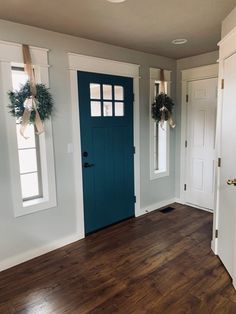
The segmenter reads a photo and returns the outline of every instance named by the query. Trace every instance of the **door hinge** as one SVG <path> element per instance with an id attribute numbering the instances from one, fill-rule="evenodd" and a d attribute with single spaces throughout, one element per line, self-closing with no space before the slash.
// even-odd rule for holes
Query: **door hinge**
<path id="1" fill-rule="evenodd" d="M 222 79 L 221 82 L 221 89 L 224 89 L 224 79 Z"/>
<path id="2" fill-rule="evenodd" d="M 134 196 L 134 203 L 136 203 L 136 196 Z"/>
<path id="3" fill-rule="evenodd" d="M 219 236 L 219 232 L 216 228 L 215 233 L 215 238 L 217 239 Z"/>
<path id="4" fill-rule="evenodd" d="M 189 100 L 189 95 L 187 93 L 186 95 L 186 100 L 187 104 Z"/>
<path id="5" fill-rule="evenodd" d="M 135 102 L 135 94 L 133 92 L 133 102 Z"/>
<path id="6" fill-rule="evenodd" d="M 133 146 L 133 154 L 137 153 L 136 152 L 136 148 L 137 147 Z"/>
<path id="7" fill-rule="evenodd" d="M 218 167 L 221 167 L 221 158 L 218 158 Z"/>
<path id="8" fill-rule="evenodd" d="M 187 189 L 187 185 L 185 183 L 184 185 L 184 191 L 188 190 Z"/>
<path id="9" fill-rule="evenodd" d="M 188 144 L 187 140 L 185 140 L 185 148 L 187 148 Z"/>

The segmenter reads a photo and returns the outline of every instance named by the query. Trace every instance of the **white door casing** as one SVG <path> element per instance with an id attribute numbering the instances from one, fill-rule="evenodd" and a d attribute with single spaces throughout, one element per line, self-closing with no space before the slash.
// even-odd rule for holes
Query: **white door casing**
<path id="1" fill-rule="evenodd" d="M 184 70 L 182 72 L 182 94 L 181 117 L 181 151 L 180 174 L 180 202 L 184 204 L 188 204 L 187 198 L 189 200 L 187 193 L 188 193 L 188 189 L 189 185 L 187 175 L 187 167 L 188 151 L 191 144 L 191 140 L 189 138 L 188 133 L 188 109 L 190 97 L 187 97 L 188 93 L 189 93 L 188 88 L 190 84 L 194 84 L 194 82 L 200 82 L 205 80 L 207 81 L 211 79 L 217 79 L 218 75 L 218 64 L 213 64 L 211 65 L 198 67 L 190 69 Z M 200 205 L 194 204 L 195 207 L 205 210 L 210 210 Z M 205 93 L 201 89 L 198 93 L 198 97 Z M 215 152 L 214 160 L 218 159 Z M 190 142 L 186 144 L 189 140 Z M 216 89 L 215 94 L 216 96 Z M 215 205 L 215 199 L 214 202 Z"/>
<path id="2" fill-rule="evenodd" d="M 223 99 L 221 119 L 221 161 L 219 192 L 219 223 L 218 228 L 219 232 L 218 245 L 218 254 L 229 273 L 233 278 L 236 271 L 236 267 L 235 263 L 236 259 L 236 209 L 235 203 L 236 195 L 236 186 L 232 185 L 231 186 L 227 185 L 227 180 L 236 178 L 236 166 L 235 162 L 236 150 L 236 140 L 235 142 L 236 127 L 236 54 L 235 54 L 224 60 L 224 84 Z"/>
<path id="3" fill-rule="evenodd" d="M 217 78 L 212 78 L 210 79 L 200 80 L 188 82 L 187 130 L 186 165 L 186 202 L 210 210 L 214 210 L 214 195 L 215 173 L 215 148 L 216 120 L 217 98 Z"/>
<path id="4" fill-rule="evenodd" d="M 77 75 L 78 71 L 115 75 L 133 78 L 134 100 L 134 144 L 136 148 L 136 152 L 134 156 L 134 166 L 135 188 L 136 201 L 135 206 L 135 216 L 139 215 L 141 211 L 140 204 L 140 145 L 139 122 L 139 70 L 140 66 L 136 64 L 127 63 L 106 59 L 72 53 L 68 53 L 69 67 L 71 89 L 72 111 L 73 138 L 74 154 L 75 182 L 76 208 L 77 206 L 77 232 L 80 238 L 85 238 L 84 221 L 84 208 L 83 197 L 82 174 L 81 146 L 80 129 L 79 101 Z"/>

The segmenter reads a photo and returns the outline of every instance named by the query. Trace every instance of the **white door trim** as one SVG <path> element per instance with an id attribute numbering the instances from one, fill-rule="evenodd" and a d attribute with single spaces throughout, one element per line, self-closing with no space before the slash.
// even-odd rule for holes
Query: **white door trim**
<path id="1" fill-rule="evenodd" d="M 218 78 L 218 64 L 214 64 L 212 65 L 205 66 L 184 70 L 182 72 L 182 91 L 181 114 L 181 156 L 180 187 L 180 198 L 181 202 L 185 203 L 185 193 L 184 188 L 185 180 L 186 172 L 185 174 L 186 156 L 186 152 L 185 143 L 187 132 L 187 105 L 186 96 L 188 93 L 187 88 L 188 82 L 204 79 L 214 78 Z"/>
<path id="2" fill-rule="evenodd" d="M 139 132 L 140 128 L 139 115 L 139 70 L 140 66 L 139 65 L 115 61 L 111 60 L 88 56 L 72 53 L 68 53 L 71 90 L 72 114 L 73 141 L 74 151 L 74 156 L 73 160 L 75 172 L 74 173 L 75 193 L 76 197 L 77 233 L 81 239 L 85 237 L 84 216 L 83 190 L 82 175 L 81 144 L 80 126 L 79 105 L 78 87 L 77 78 L 77 72 L 82 71 L 114 75 L 129 77 L 133 78 L 133 85 L 135 98 L 134 101 L 134 144 L 136 148 L 136 152 L 134 156 L 134 179 L 136 200 L 135 209 L 135 216 L 138 216 L 140 212 L 140 136 Z"/>
<path id="3" fill-rule="evenodd" d="M 198 67 L 190 69 L 184 70 L 182 72 L 182 90 L 181 113 L 181 147 L 180 151 L 181 155 L 180 170 L 180 199 L 181 203 L 186 204 L 184 185 L 186 181 L 186 173 L 185 169 L 186 161 L 186 151 L 185 144 L 187 133 L 187 106 L 186 95 L 188 94 L 187 87 L 189 82 L 197 80 L 214 78 L 218 78 L 218 64 L 213 64 L 211 65 Z M 199 207 L 199 209 L 207 210 L 206 209 Z M 215 246 L 212 242 L 212 248 Z M 216 158 L 217 160 L 217 155 Z M 217 173 L 216 176 L 217 178 Z"/>

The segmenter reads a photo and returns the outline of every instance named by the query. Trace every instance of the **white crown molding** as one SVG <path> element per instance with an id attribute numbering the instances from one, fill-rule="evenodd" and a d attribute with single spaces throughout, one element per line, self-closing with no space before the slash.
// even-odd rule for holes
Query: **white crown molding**
<path id="1" fill-rule="evenodd" d="M 236 42 L 236 27 L 234 27 L 218 44 L 219 48 L 220 46 L 219 61 L 222 61 L 227 58 L 236 53 L 236 49 L 234 44 L 232 44 Z"/>
<path id="2" fill-rule="evenodd" d="M 93 72 L 97 71 L 97 73 L 108 74 L 114 75 L 114 74 L 128 77 L 139 78 L 139 71 L 140 65 L 122 62 L 100 58 L 89 56 L 72 53 L 68 52 L 69 64 L 69 70 L 73 70 L 77 71 L 78 69 L 81 71 L 85 71 L 95 73 Z"/>
<path id="3" fill-rule="evenodd" d="M 213 78 L 218 77 L 219 65 L 217 64 L 218 63 L 210 65 L 197 67 L 189 69 L 183 70 L 181 71 L 182 75 L 182 81 L 189 81 L 202 79 L 209 78 Z"/>
<path id="4" fill-rule="evenodd" d="M 222 46 L 225 42 L 226 41 L 230 39 L 234 34 L 235 36 L 236 31 L 236 27 L 233 28 L 233 29 L 220 40 L 217 45 L 220 46 Z"/>
<path id="5" fill-rule="evenodd" d="M 0 61 L 5 62 L 9 62 L 19 64 L 23 64 L 22 44 L 4 41 L 0 41 Z M 49 49 L 42 48 L 31 46 L 30 45 L 30 50 L 31 54 L 32 62 L 35 65 L 46 67 L 50 66 L 49 65 L 48 62 L 48 53 Z"/>
<path id="6" fill-rule="evenodd" d="M 4 44 L 10 46 L 8 45 L 18 47 L 20 47 L 21 49 L 22 45 L 23 44 L 19 43 L 6 41 L 0 40 L 0 44 Z M 30 46 L 31 49 L 39 50 L 42 51 L 49 52 L 50 50 L 51 49 L 45 48 L 34 46 Z"/>
<path id="7" fill-rule="evenodd" d="M 156 68 L 150 68 L 150 79 L 159 81 L 160 79 L 160 69 Z M 164 73 L 165 81 L 170 82 L 171 82 L 171 72 L 173 71 L 165 70 L 164 69 Z"/>

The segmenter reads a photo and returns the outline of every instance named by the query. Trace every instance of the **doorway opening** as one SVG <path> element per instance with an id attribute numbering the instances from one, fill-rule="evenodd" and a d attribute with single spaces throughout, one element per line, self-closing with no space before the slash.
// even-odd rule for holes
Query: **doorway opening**
<path id="1" fill-rule="evenodd" d="M 135 199 L 134 186 L 134 150 L 133 127 L 133 79 L 125 77 L 78 71 L 78 78 L 79 102 L 82 156 L 83 188 L 84 210 L 85 233 L 88 234 L 120 221 L 130 218 L 134 216 Z"/>
<path id="2" fill-rule="evenodd" d="M 215 179 L 217 166 L 216 159 L 216 118 L 217 110 L 218 70 L 217 65 L 212 65 L 183 71 L 182 90 L 183 99 L 182 114 L 181 155 L 181 200 L 185 203 L 201 209 L 213 212 L 215 207 Z"/>

